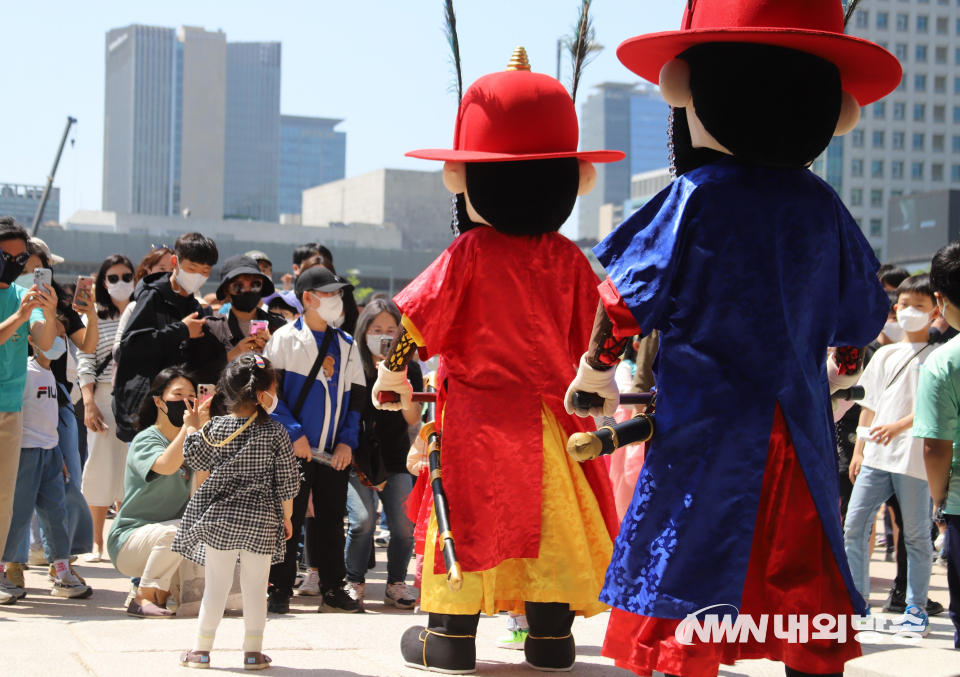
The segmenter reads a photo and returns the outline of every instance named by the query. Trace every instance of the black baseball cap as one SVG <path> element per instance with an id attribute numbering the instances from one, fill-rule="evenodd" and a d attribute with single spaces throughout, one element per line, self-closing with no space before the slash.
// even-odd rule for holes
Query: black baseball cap
<path id="1" fill-rule="evenodd" d="M 255 275 L 263 280 L 263 286 L 261 292 L 262 298 L 274 294 L 275 287 L 272 281 L 261 272 L 256 261 L 247 255 L 236 255 L 226 260 L 221 269 L 221 283 L 216 292 L 216 298 L 222 301 L 225 297 L 225 288 L 230 281 L 243 274 Z"/>
<path id="2" fill-rule="evenodd" d="M 353 291 L 354 287 L 349 282 L 333 273 L 333 272 L 321 265 L 316 265 L 306 270 L 297 277 L 295 285 L 295 290 L 298 297 L 302 297 L 303 293 L 309 291 L 314 291 L 331 292 L 343 289 Z"/>
<path id="3" fill-rule="evenodd" d="M 258 262 L 261 261 L 265 261 L 272 266 L 272 262 L 267 256 L 266 254 L 261 251 L 257 250 L 252 250 L 247 252 L 246 252 L 245 256 L 249 257 Z"/>

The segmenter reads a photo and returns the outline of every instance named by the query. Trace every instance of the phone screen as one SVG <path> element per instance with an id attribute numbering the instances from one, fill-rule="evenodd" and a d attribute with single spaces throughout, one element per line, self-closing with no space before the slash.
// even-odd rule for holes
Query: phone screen
<path id="1" fill-rule="evenodd" d="M 393 342 L 393 337 L 385 337 L 381 338 L 380 351 L 380 355 L 381 359 L 386 359 L 389 354 L 390 348 Z"/>

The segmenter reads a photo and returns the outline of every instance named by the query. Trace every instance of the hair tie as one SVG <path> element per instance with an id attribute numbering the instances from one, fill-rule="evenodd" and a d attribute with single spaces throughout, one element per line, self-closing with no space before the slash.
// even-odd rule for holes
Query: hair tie
<path id="1" fill-rule="evenodd" d="M 264 361 L 261 356 L 257 355 L 254 355 L 254 359 L 258 367 L 262 369 L 266 366 Z"/>

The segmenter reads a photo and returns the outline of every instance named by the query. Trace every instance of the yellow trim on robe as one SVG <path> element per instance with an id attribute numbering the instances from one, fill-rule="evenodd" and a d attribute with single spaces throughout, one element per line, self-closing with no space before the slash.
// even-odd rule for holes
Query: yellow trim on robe
<path id="1" fill-rule="evenodd" d="M 432 573 L 438 525 L 435 516 L 431 513 L 426 541 L 420 607 L 427 612 L 469 615 L 481 611 L 489 615 L 502 611 L 524 612 L 524 602 L 566 602 L 579 614 L 588 617 L 607 610 L 608 606 L 597 600 L 611 559 L 613 546 L 597 501 L 579 464 L 566 454 L 566 435 L 549 409 L 542 404 L 544 448 L 541 535 L 539 557 L 529 559 L 507 559 L 492 569 L 481 572 L 464 572 L 464 585 L 458 593 L 451 592 L 446 583 L 446 576 Z M 470 535 L 453 533 L 457 542 L 464 542 Z M 456 505 L 451 505 L 449 510 L 456 511 Z"/>

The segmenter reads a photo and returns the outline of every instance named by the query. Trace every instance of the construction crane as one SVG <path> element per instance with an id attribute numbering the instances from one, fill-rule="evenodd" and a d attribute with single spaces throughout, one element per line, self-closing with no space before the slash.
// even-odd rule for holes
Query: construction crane
<path id="1" fill-rule="evenodd" d="M 31 235 L 36 237 L 41 218 L 46 205 L 65 143 L 72 125 L 78 121 L 75 118 L 68 116 L 68 120 L 50 173 L 47 178 L 47 181 L 42 196 L 33 220 Z"/>

